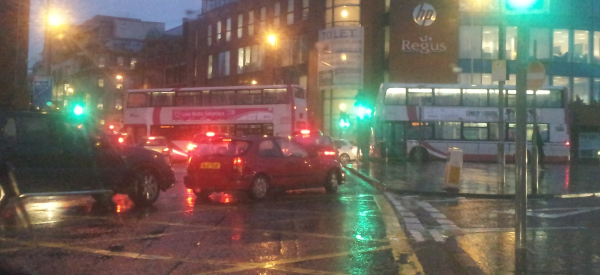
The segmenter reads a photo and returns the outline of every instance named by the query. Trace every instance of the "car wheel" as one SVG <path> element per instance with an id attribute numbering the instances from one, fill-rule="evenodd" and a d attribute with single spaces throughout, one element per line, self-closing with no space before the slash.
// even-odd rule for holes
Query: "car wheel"
<path id="1" fill-rule="evenodd" d="M 159 194 L 159 187 L 158 180 L 153 171 L 147 168 L 142 168 L 135 171 L 133 175 L 133 192 L 129 196 L 132 201 L 137 205 L 150 205 L 154 203 L 158 198 Z"/>
<path id="2" fill-rule="evenodd" d="M 341 155 L 340 156 L 340 160 L 342 164 L 346 164 L 350 162 L 350 156 L 348 154 L 344 153 Z"/>
<path id="3" fill-rule="evenodd" d="M 251 185 L 250 187 L 249 194 L 252 199 L 259 200 L 263 199 L 267 196 L 269 185 L 268 180 L 263 176 L 258 176 L 253 180 Z"/>
<path id="4" fill-rule="evenodd" d="M 326 180 L 325 187 L 327 193 L 336 193 L 338 189 L 339 182 L 338 175 L 337 171 L 333 170 L 329 172 L 329 173 Z"/>

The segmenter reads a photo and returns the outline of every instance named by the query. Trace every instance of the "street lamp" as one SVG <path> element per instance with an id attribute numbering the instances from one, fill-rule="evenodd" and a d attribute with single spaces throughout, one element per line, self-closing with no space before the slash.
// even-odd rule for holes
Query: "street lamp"
<path id="1" fill-rule="evenodd" d="M 271 45 L 275 46 L 277 41 L 277 39 L 275 35 L 274 34 L 270 34 L 269 36 L 268 34 L 267 40 Z"/>

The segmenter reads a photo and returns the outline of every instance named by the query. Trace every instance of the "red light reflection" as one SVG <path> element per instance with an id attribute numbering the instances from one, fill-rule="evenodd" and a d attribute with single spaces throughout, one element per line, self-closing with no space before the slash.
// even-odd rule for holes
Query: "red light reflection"
<path id="1" fill-rule="evenodd" d="M 224 203 L 228 203 L 232 202 L 232 196 L 229 194 L 223 194 L 223 196 L 221 196 L 220 201 L 220 202 Z"/>
<path id="2" fill-rule="evenodd" d="M 568 190 L 570 178 L 570 167 L 568 164 L 565 169 L 565 186 L 567 189 Z"/>
<path id="3" fill-rule="evenodd" d="M 191 213 L 193 212 L 195 200 L 195 194 L 194 194 L 192 189 L 187 189 L 187 196 L 186 200 L 187 204 L 186 213 L 190 214 Z"/>
<path id="4" fill-rule="evenodd" d="M 128 196 L 123 194 L 115 194 L 112 199 L 116 206 L 116 212 L 119 213 L 123 212 L 130 209 L 134 206 L 134 203 L 130 200 Z"/>

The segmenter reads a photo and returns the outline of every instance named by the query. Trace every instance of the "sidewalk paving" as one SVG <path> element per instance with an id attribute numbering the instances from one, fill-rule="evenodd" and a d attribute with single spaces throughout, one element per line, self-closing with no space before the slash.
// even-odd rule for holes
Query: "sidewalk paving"
<path id="1" fill-rule="evenodd" d="M 445 180 L 446 162 L 442 161 L 430 161 L 422 163 L 402 162 L 357 162 L 351 163 L 346 166 L 349 171 L 365 179 L 378 188 L 396 193 L 409 194 L 422 194 L 456 196 L 477 197 L 510 198 L 514 197 L 515 183 L 515 164 L 505 164 L 505 183 L 503 187 L 497 183 L 497 163 L 464 163 L 461 172 L 458 193 L 447 192 L 443 189 Z M 594 164 L 564 163 L 566 164 L 546 164 L 545 169 L 539 171 L 538 193 L 533 194 L 531 188 L 531 172 L 528 168 L 528 196 L 533 197 L 579 197 L 596 195 L 600 196 L 600 165 Z"/>

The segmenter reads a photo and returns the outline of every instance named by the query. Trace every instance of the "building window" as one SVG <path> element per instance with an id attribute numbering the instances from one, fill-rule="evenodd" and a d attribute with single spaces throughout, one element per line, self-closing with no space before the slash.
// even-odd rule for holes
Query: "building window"
<path id="1" fill-rule="evenodd" d="M 506 56 L 505 56 L 507 60 L 516 60 L 517 54 L 517 27 L 506 27 Z"/>
<path id="2" fill-rule="evenodd" d="M 219 53 L 219 63 L 218 74 L 220 77 L 223 76 L 229 76 L 230 72 L 230 53 L 228 50 L 227 52 L 223 52 Z"/>
<path id="3" fill-rule="evenodd" d="M 212 44 L 212 25 L 209 24 L 208 26 L 207 33 L 207 46 L 211 46 Z"/>
<path id="4" fill-rule="evenodd" d="M 117 95 L 117 97 L 115 99 L 115 106 L 114 106 L 116 110 L 122 110 L 123 106 L 123 101 L 121 97 Z"/>
<path id="5" fill-rule="evenodd" d="M 595 63 L 600 63 L 600 32 L 594 32 L 594 57 Z"/>
<path id="6" fill-rule="evenodd" d="M 306 62 L 308 57 L 308 47 L 306 47 L 307 42 L 305 36 L 301 36 L 288 40 L 284 40 L 280 42 L 279 47 L 279 53 L 281 57 L 281 66 L 289 66 L 298 64 L 302 64 Z"/>
<path id="7" fill-rule="evenodd" d="M 116 85 L 116 89 L 123 89 L 123 84 L 121 83 L 117 83 Z"/>
<path id="8" fill-rule="evenodd" d="M 600 78 L 594 78 L 593 89 L 592 97 L 590 102 L 598 104 L 599 102 L 600 104 Z"/>
<path id="9" fill-rule="evenodd" d="M 536 59 L 543 60 L 550 60 L 550 30 L 545 28 L 530 28 L 530 53 L 532 57 L 533 55 Z M 535 52 L 534 49 L 534 44 L 535 46 Z"/>
<path id="10" fill-rule="evenodd" d="M 481 59 L 481 50 L 480 50 L 482 43 L 481 30 L 481 26 L 473 26 L 461 25 L 459 35 L 459 45 L 460 49 L 459 54 L 460 58 L 473 59 Z"/>
<path id="11" fill-rule="evenodd" d="M 137 58 L 131 58 L 130 64 L 130 68 L 132 69 L 136 69 L 135 68 L 137 62 Z"/>
<path id="12" fill-rule="evenodd" d="M 390 42 L 390 28 L 389 26 L 385 26 L 384 29 L 384 34 L 385 38 L 384 46 L 384 50 L 385 58 L 387 59 L 389 58 Z"/>
<path id="13" fill-rule="evenodd" d="M 118 57 L 117 58 L 117 63 L 119 66 L 123 66 L 124 62 L 124 58 L 120 56 Z"/>
<path id="14" fill-rule="evenodd" d="M 281 7 L 280 2 L 276 2 L 274 5 L 274 24 L 273 28 L 278 29 L 280 25 L 280 14 L 281 10 L 280 9 Z"/>
<path id="15" fill-rule="evenodd" d="M 336 27 L 337 26 L 360 26 L 360 0 L 326 0 L 326 11 L 325 18 L 326 28 Z"/>
<path id="16" fill-rule="evenodd" d="M 304 21 L 308 20 L 309 16 L 309 0 L 301 0 L 303 1 L 302 20 Z"/>
<path id="17" fill-rule="evenodd" d="M 254 33 L 254 11 L 249 11 L 248 16 L 248 35 L 253 35 Z"/>
<path id="18" fill-rule="evenodd" d="M 98 81 L 98 87 L 104 87 L 104 80 L 103 78 L 99 78 Z"/>
<path id="19" fill-rule="evenodd" d="M 98 59 L 98 67 L 100 68 L 104 68 L 105 66 L 105 57 L 101 56 Z"/>
<path id="20" fill-rule="evenodd" d="M 266 7 L 261 7 L 260 14 L 260 29 L 261 31 L 265 31 L 266 29 Z"/>
<path id="21" fill-rule="evenodd" d="M 558 29 L 554 30 L 553 37 L 553 61 L 560 62 L 570 62 L 569 51 L 569 30 L 565 29 Z"/>
<path id="22" fill-rule="evenodd" d="M 481 46 L 482 50 L 482 59 L 498 59 L 499 43 L 499 28 L 496 26 L 482 26 L 482 42 Z"/>
<path id="23" fill-rule="evenodd" d="M 232 18 L 228 18 L 226 22 L 227 22 L 226 25 L 226 41 L 230 41 L 231 39 L 231 27 L 232 29 L 231 22 L 232 24 L 231 19 Z"/>
<path id="24" fill-rule="evenodd" d="M 287 11 L 287 24 L 290 25 L 294 23 L 294 0 L 288 0 Z"/>
<path id="25" fill-rule="evenodd" d="M 590 63 L 589 48 L 589 31 L 575 30 L 574 33 L 574 41 L 573 58 L 574 62 L 583 63 Z"/>
<path id="26" fill-rule="evenodd" d="M 208 57 L 208 63 L 207 74 L 207 78 L 210 79 L 212 78 L 213 68 L 213 57 L 214 56 L 210 55 Z"/>
<path id="27" fill-rule="evenodd" d="M 97 100 L 97 110 L 103 110 L 103 98 L 101 97 L 100 96 Z"/>
<path id="28" fill-rule="evenodd" d="M 242 37 L 243 33 L 243 14 L 239 14 L 238 17 L 238 24 L 237 37 L 240 38 Z"/>
<path id="29" fill-rule="evenodd" d="M 222 30 L 222 25 L 221 21 L 218 21 L 217 24 L 217 39 L 216 37 L 217 43 L 220 42 L 221 38 Z"/>
<path id="30" fill-rule="evenodd" d="M 238 49 L 238 68 L 237 70 L 238 74 L 246 73 L 255 71 L 263 69 L 264 51 L 264 45 L 260 44 L 244 47 Z"/>
<path id="31" fill-rule="evenodd" d="M 579 77 L 574 77 L 573 80 L 573 84 L 574 100 L 576 101 L 580 101 L 585 104 L 589 104 L 589 100 L 590 88 L 589 78 Z"/>

